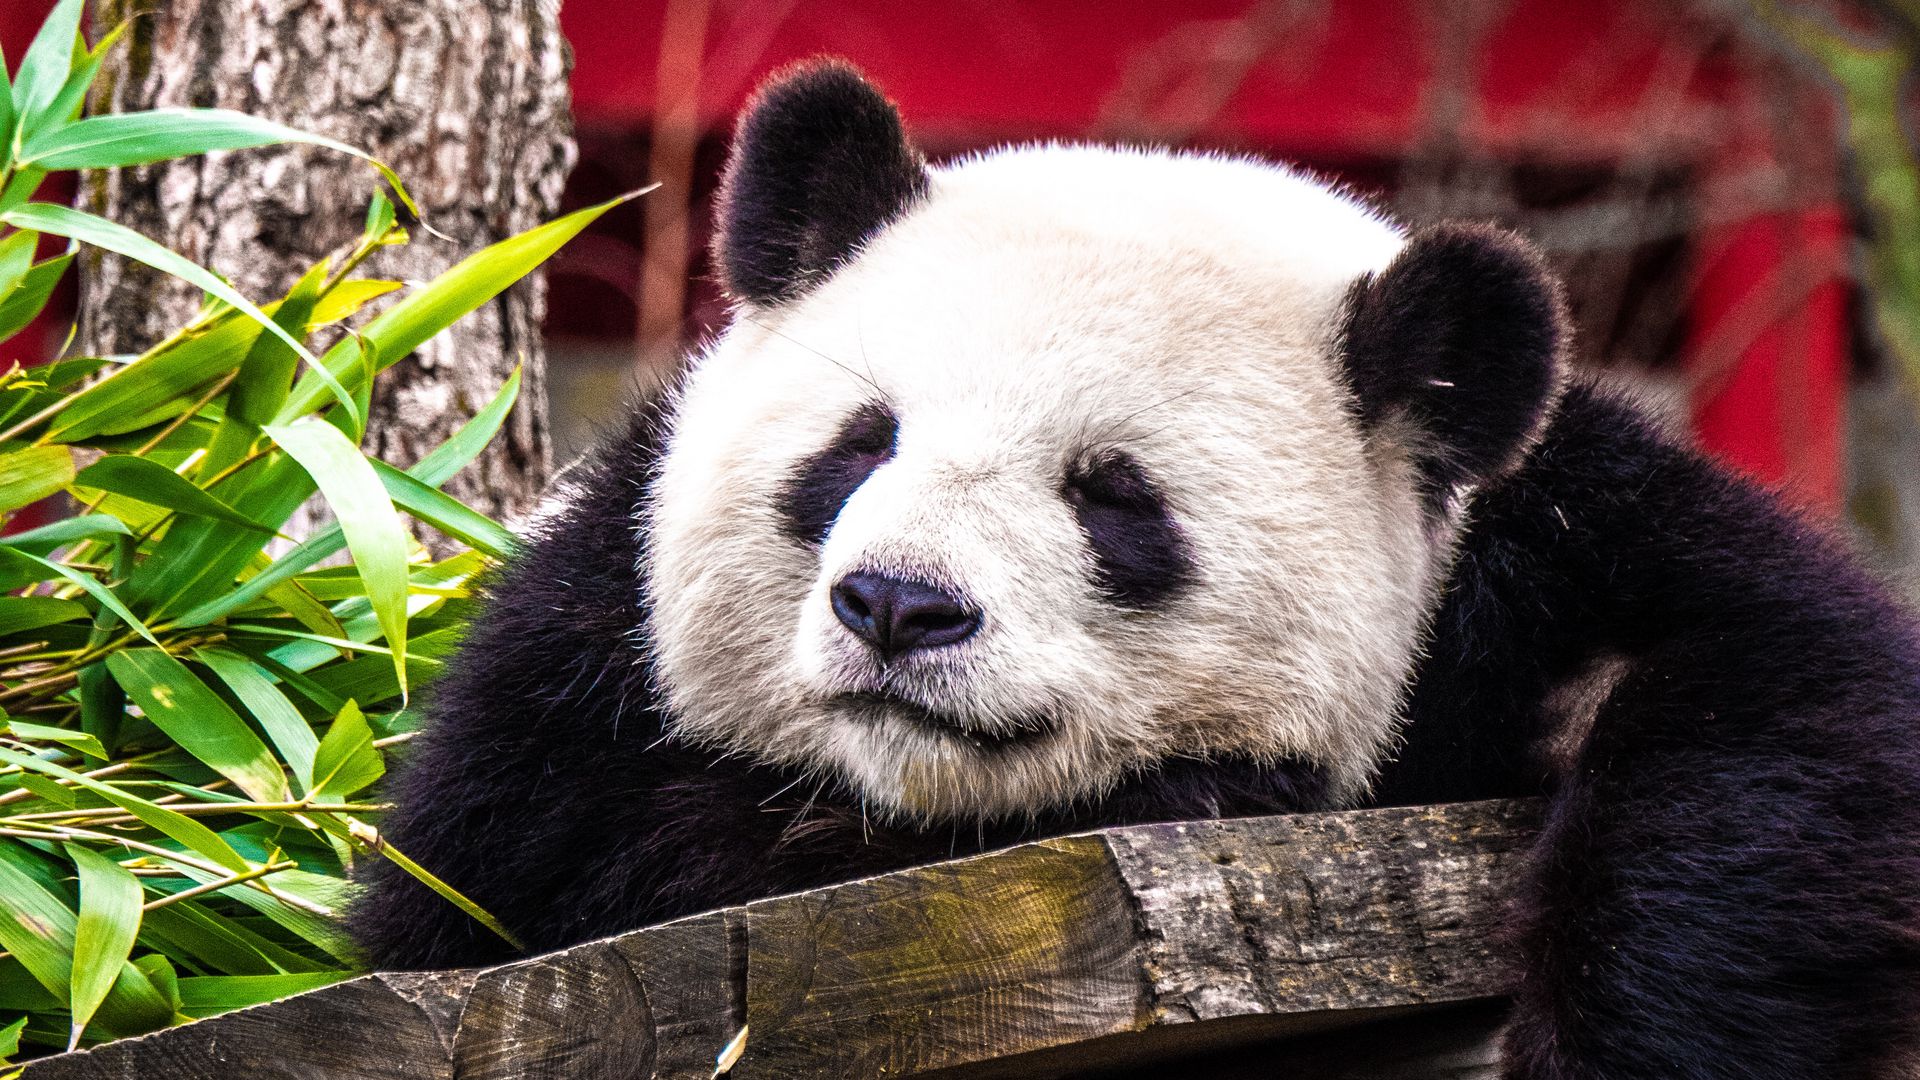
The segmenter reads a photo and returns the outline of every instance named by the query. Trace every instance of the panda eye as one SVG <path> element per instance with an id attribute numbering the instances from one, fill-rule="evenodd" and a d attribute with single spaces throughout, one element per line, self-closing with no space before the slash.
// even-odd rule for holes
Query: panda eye
<path id="1" fill-rule="evenodd" d="M 802 462 L 782 487 L 776 501 L 786 534 L 805 544 L 823 543 L 846 502 L 879 466 L 892 457 L 898 433 L 898 421 L 892 412 L 879 403 L 867 403 L 849 415 L 828 447 Z"/>
<path id="2" fill-rule="evenodd" d="M 1074 466 L 1063 481 L 1062 495 L 1072 510 L 1093 554 L 1096 583 L 1109 600 L 1121 607 L 1149 610 L 1165 603 L 1185 585 L 1194 571 L 1186 543 L 1163 498 L 1143 468 L 1127 454 L 1110 450 Z"/>

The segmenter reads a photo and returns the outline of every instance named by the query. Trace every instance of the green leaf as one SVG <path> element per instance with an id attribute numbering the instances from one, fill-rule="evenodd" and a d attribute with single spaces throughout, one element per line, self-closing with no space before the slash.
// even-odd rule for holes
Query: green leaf
<path id="1" fill-rule="evenodd" d="M 69 996 L 72 1030 L 69 1050 L 76 1048 L 84 1029 L 121 975 L 131 953 L 141 921 L 143 889 L 136 877 L 111 859 L 80 844 L 68 844 L 65 849 L 73 859 L 79 875 L 79 903 Z"/>
<path id="2" fill-rule="evenodd" d="M 116 493 L 167 509 L 211 518 L 272 535 L 274 529 L 245 517 L 223 501 L 153 460 L 126 455 L 109 455 L 98 460 L 74 477 L 72 485 Z"/>
<path id="3" fill-rule="evenodd" d="M 69 746 L 99 760 L 107 760 L 108 755 L 101 743 L 93 736 L 84 732 L 52 727 L 20 721 L 16 718 L 7 718 L 4 726 L 19 738 L 42 742 L 50 742 Z"/>
<path id="4" fill-rule="evenodd" d="M 147 719 L 193 756 L 235 783 L 243 792 L 260 801 L 284 801 L 287 797 L 286 778 L 263 742 L 228 705 L 183 664 L 160 648 L 137 648 L 112 653 L 106 662 L 113 677 L 141 707 Z"/>
<path id="5" fill-rule="evenodd" d="M 0 546 L 0 567 L 10 561 L 18 563 L 24 561 L 50 571 L 79 586 L 110 612 L 117 616 L 138 634 L 156 645 L 160 644 L 145 624 L 130 611 L 106 585 L 90 575 L 26 551 Z M 32 580 L 46 580 L 41 576 Z"/>
<path id="6" fill-rule="evenodd" d="M 405 472 L 431 486 L 438 487 L 466 466 L 489 444 L 511 411 L 521 385 L 521 370 L 517 366 L 490 403 L 440 445 Z M 273 588 L 340 550 L 346 542 L 338 524 L 314 535 L 274 562 L 267 570 L 246 581 L 237 590 L 194 607 L 180 616 L 177 623 L 184 627 L 199 626 L 217 620 L 265 595 Z"/>
<path id="7" fill-rule="evenodd" d="M 11 1023 L 0 1029 L 0 1061 L 12 1058 L 19 1053 L 19 1037 L 29 1018 L 24 1015 Z"/>
<path id="8" fill-rule="evenodd" d="M 285 342 L 312 367 L 311 373 L 353 414 L 357 423 L 364 423 L 349 393 L 300 342 L 232 287 L 198 265 L 128 228 L 76 209 L 52 203 L 31 203 L 0 213 L 0 220 L 17 228 L 33 229 L 90 244 L 150 266 L 194 285 L 245 314 Z"/>
<path id="9" fill-rule="evenodd" d="M 373 735 L 358 705 L 350 701 L 336 717 L 319 745 L 314 761 L 315 783 L 311 793 L 318 798 L 344 799 L 377 781 L 386 772 L 381 756 L 373 745 Z"/>
<path id="10" fill-rule="evenodd" d="M 67 446 L 34 446 L 0 456 L 0 509 L 10 510 L 30 504 L 59 490 L 74 478 L 74 465 L 71 451 Z"/>
<path id="11" fill-rule="evenodd" d="M 34 265 L 16 287 L 0 296 L 0 342 L 9 339 L 25 327 L 43 310 L 74 256 L 70 252 Z"/>
<path id="12" fill-rule="evenodd" d="M 114 535 L 132 536 L 126 525 L 111 515 L 92 513 L 69 518 L 7 537 L 5 543 L 17 549 L 44 555 L 63 545 L 77 540 L 101 538 Z"/>
<path id="13" fill-rule="evenodd" d="M 227 648 L 213 647 L 196 650 L 194 657 L 215 673 L 253 715 L 293 772 L 302 794 L 312 792 L 315 756 L 319 741 L 308 722 L 264 670 L 244 655 Z"/>
<path id="14" fill-rule="evenodd" d="M 518 540 L 512 532 L 452 497 L 378 460 L 370 462 L 393 502 L 415 517 L 432 525 L 448 535 L 497 558 L 508 558 L 517 550 Z"/>
<path id="15" fill-rule="evenodd" d="M 339 322 L 357 313 L 365 304 L 403 288 L 403 282 L 374 279 L 352 279 L 339 283 L 316 304 L 308 317 L 307 326 L 309 330 Z"/>
<path id="16" fill-rule="evenodd" d="M 82 0 L 59 0 L 40 28 L 23 57 L 12 88 L 14 111 L 19 123 L 21 143 L 32 136 L 66 81 L 78 37 L 83 5 Z"/>
<path id="17" fill-rule="evenodd" d="M 189 1015 L 197 1017 L 274 1001 L 358 976 L 354 971 L 330 970 L 324 971 L 274 975 L 241 975 L 190 977 L 179 980 L 181 1009 Z"/>
<path id="18" fill-rule="evenodd" d="M 31 268 L 39 234 L 28 231 L 17 231 L 0 240 L 0 296 L 6 295 L 19 285 Z"/>
<path id="19" fill-rule="evenodd" d="M 213 381 L 240 367 L 262 330 L 250 320 L 232 315 L 186 334 L 183 339 L 148 352 L 70 397 L 55 417 L 48 436 L 71 442 L 130 431 L 183 412 L 199 399 Z"/>
<path id="20" fill-rule="evenodd" d="M 44 114 L 47 121 L 35 134 L 56 131 L 70 124 L 82 108 L 86 94 L 96 77 L 106 57 L 130 28 L 131 19 L 116 26 L 90 49 L 81 52 L 75 57 L 80 61 L 71 70 L 54 99 L 48 105 Z M 28 138 L 23 133 L 23 142 Z"/>
<path id="21" fill-rule="evenodd" d="M 87 618 L 90 613 L 86 607 L 76 601 L 46 596 L 0 596 L 0 637 L 7 637 L 62 623 Z"/>
<path id="22" fill-rule="evenodd" d="M 98 795 L 200 856 L 235 873 L 251 870 L 250 864 L 214 832 L 192 818 L 142 798 L 132 793 L 42 759 L 21 754 L 0 745 L 0 761 L 68 781 Z"/>
<path id="23" fill-rule="evenodd" d="M 363 328 L 362 336 L 376 348 L 382 366 L 396 362 L 461 317 L 484 304 L 525 276 L 601 215 L 640 193 L 634 193 L 575 212 L 492 245 L 470 256 L 385 310 Z M 303 376 L 275 421 L 282 424 L 315 411 L 323 396 L 324 384 L 317 369 Z M 322 365 L 341 378 L 351 378 L 360 366 L 359 346 L 349 337 L 330 349 Z"/>
<path id="24" fill-rule="evenodd" d="M 0 945 L 18 959 L 41 985 L 63 1002 L 69 999 L 72 959 L 72 935 L 77 916 L 55 895 L 7 859 L 0 859 Z"/>
<path id="25" fill-rule="evenodd" d="M 308 419 L 290 425 L 267 425 L 263 430 L 304 468 L 318 486 L 336 516 L 378 621 L 393 651 L 396 676 L 405 688 L 405 648 L 407 629 L 407 533 L 374 468 L 345 435 L 324 422 Z"/>

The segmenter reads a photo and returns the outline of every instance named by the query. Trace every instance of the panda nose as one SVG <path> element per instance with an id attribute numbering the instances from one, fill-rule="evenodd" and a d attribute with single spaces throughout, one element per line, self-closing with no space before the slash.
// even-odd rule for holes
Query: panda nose
<path id="1" fill-rule="evenodd" d="M 889 660 L 918 648 L 930 648 L 958 643 L 976 633 L 981 619 L 957 598 L 932 585 L 866 572 L 856 572 L 845 577 L 829 591 L 834 613 L 845 626 Z"/>

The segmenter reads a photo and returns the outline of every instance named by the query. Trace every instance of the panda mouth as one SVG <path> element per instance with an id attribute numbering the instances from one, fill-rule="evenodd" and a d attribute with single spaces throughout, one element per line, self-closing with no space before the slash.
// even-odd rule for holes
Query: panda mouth
<path id="1" fill-rule="evenodd" d="M 1002 752 L 1036 743 L 1054 734 L 1058 725 L 1050 715 L 1038 714 L 1016 719 L 998 728 L 988 729 L 969 726 L 955 717 L 935 711 L 908 699 L 885 692 L 862 691 L 837 695 L 834 701 L 859 711 L 865 718 L 876 719 L 883 715 L 898 717 L 934 734 L 967 744 L 982 752 Z"/>

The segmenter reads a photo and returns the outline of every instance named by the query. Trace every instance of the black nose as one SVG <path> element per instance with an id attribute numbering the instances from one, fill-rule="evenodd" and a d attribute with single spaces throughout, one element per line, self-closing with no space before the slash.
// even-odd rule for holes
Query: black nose
<path id="1" fill-rule="evenodd" d="M 932 585 L 866 572 L 855 572 L 842 579 L 830 591 L 832 608 L 841 622 L 880 653 L 883 660 L 892 659 L 917 648 L 929 648 L 957 643 L 976 633 L 980 623 L 979 616 L 965 607 L 959 599 Z"/>

